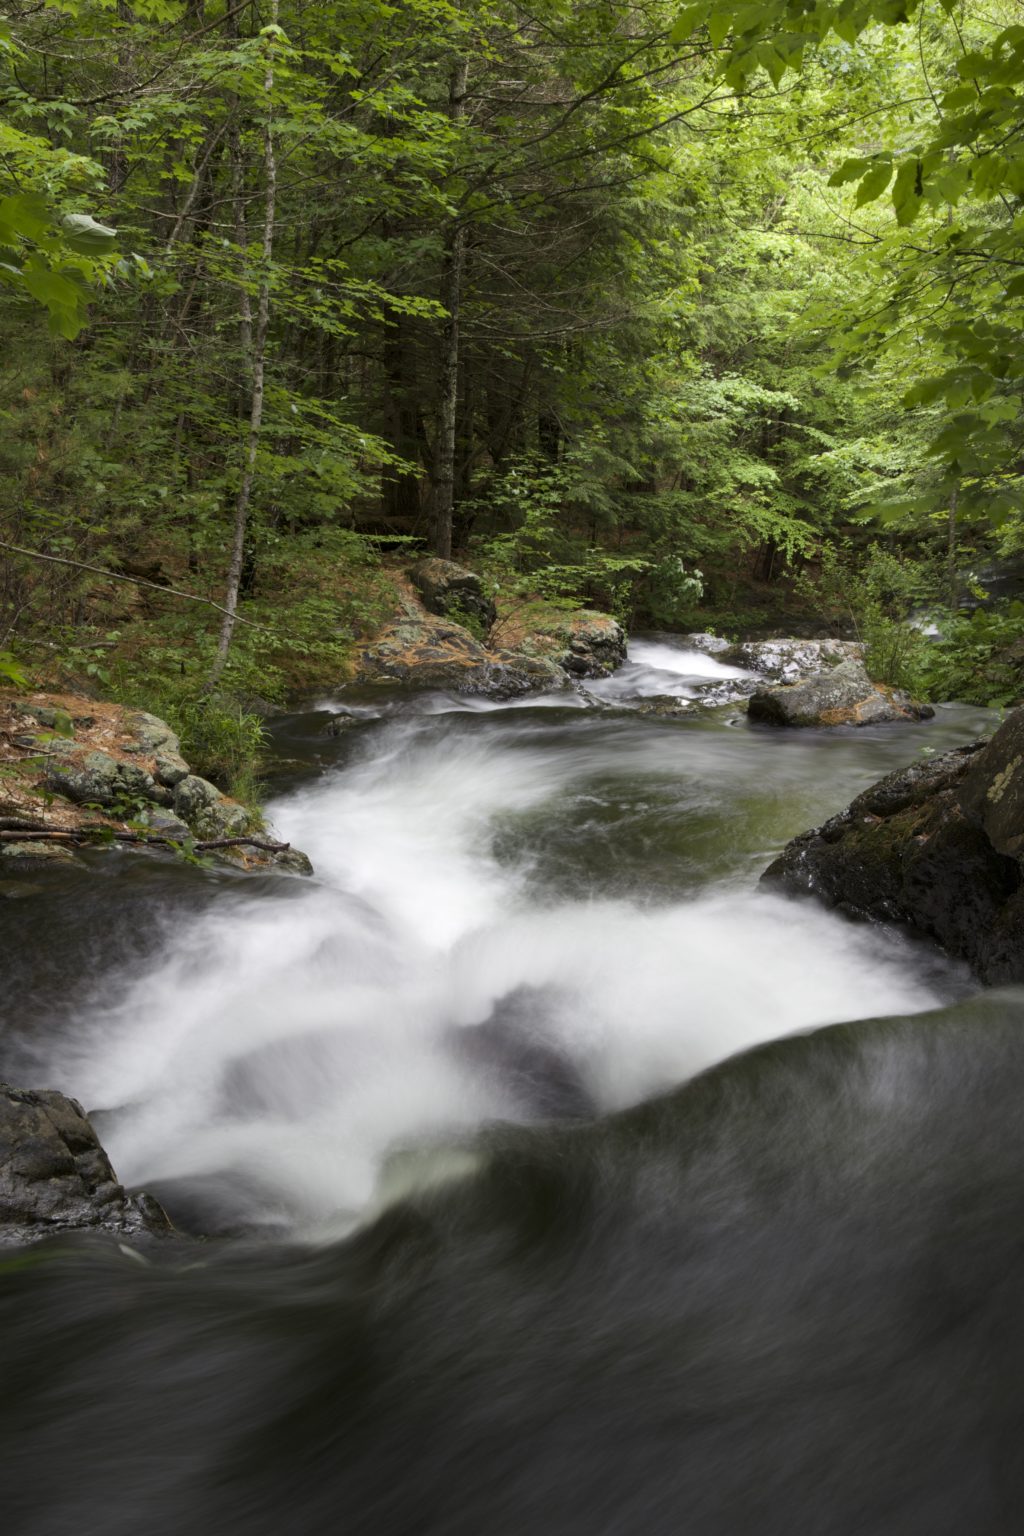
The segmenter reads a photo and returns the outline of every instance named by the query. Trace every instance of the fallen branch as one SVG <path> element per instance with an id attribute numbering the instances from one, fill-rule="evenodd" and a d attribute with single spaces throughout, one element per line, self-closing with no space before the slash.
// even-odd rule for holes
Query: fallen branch
<path id="1" fill-rule="evenodd" d="M 69 841 L 79 843 L 93 843 L 111 840 L 128 843 L 164 845 L 180 848 L 184 841 L 164 835 L 118 831 L 107 827 L 97 826 L 73 829 L 19 830 L 0 829 L 0 842 L 31 841 Z M 191 849 L 197 852 L 233 846 L 249 846 L 262 851 L 277 853 L 290 851 L 291 843 L 277 843 L 246 836 L 237 836 L 217 839 L 209 839 L 192 842 Z"/>
<path id="2" fill-rule="evenodd" d="M 31 559 L 60 564 L 96 574 L 106 578 L 121 581 L 208 606 L 223 614 L 229 613 L 225 607 L 210 599 L 169 586 L 121 573 L 93 564 L 69 558 L 28 549 L 0 540 L 0 549 L 4 549 Z M 234 622 L 287 638 L 281 631 L 270 626 L 235 615 Z"/>

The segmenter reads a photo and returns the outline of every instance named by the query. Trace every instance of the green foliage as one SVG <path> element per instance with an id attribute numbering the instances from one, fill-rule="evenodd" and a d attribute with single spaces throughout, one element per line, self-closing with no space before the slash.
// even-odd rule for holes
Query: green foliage
<path id="1" fill-rule="evenodd" d="M 876 291 L 867 317 L 852 305 L 844 318 L 850 348 L 899 355 L 910 341 L 916 352 L 914 376 L 903 394 L 906 408 L 931 416 L 927 450 L 947 495 L 956 486 L 965 509 L 987 516 L 998 526 L 1024 512 L 1024 486 L 1014 466 L 1024 435 L 1019 396 L 1024 360 L 1019 344 L 1024 284 L 1015 276 L 1024 254 L 1017 205 L 1024 188 L 1024 160 L 1016 146 L 1024 116 L 1024 34 L 1008 4 L 972 13 L 947 0 L 938 9 L 910 0 L 811 0 L 800 7 L 778 0 L 751 7 L 723 0 L 689 6 L 676 25 L 684 31 L 707 25 L 724 45 L 721 69 L 727 83 L 741 90 L 763 69 L 777 88 L 786 72 L 806 73 L 809 59 L 842 51 L 848 61 L 867 50 L 900 58 L 905 86 L 916 73 L 922 88 L 909 112 L 880 101 L 875 121 L 882 132 L 877 148 L 844 157 L 828 179 L 857 213 L 888 197 L 888 208 L 855 225 L 870 253 Z M 879 27 L 892 29 L 893 41 L 879 39 Z"/>
<path id="2" fill-rule="evenodd" d="M 28 686 L 28 680 L 23 670 L 14 657 L 8 652 L 0 652 L 0 678 L 18 688 L 24 688 Z"/>
<path id="3" fill-rule="evenodd" d="M 819 552 L 816 573 L 803 578 L 803 586 L 821 607 L 851 629 L 865 647 L 865 666 L 873 680 L 906 690 L 918 698 L 931 698 L 935 679 L 930 665 L 931 643 L 911 619 L 934 595 L 935 573 L 919 560 L 900 556 L 874 543 L 864 555 L 858 555 L 848 541 L 844 546 L 825 544 Z"/>
<path id="4" fill-rule="evenodd" d="M 454 623 L 468 630 L 475 639 L 482 643 L 486 642 L 489 627 L 484 622 L 480 614 L 475 610 L 467 607 L 460 601 L 456 599 L 449 602 L 446 608 L 447 617 Z"/>
<path id="5" fill-rule="evenodd" d="M 181 697 L 170 702 L 167 718 L 180 736 L 183 754 L 196 771 L 248 806 L 258 805 L 261 793 L 259 774 L 265 751 L 265 733 L 262 720 L 229 696 L 201 696 Z"/>
<path id="6" fill-rule="evenodd" d="M 932 645 L 927 661 L 927 672 L 932 698 L 957 699 L 998 708 L 1020 703 L 1024 696 L 1024 603 L 1016 600 L 958 614 L 944 621 L 941 638 Z"/>

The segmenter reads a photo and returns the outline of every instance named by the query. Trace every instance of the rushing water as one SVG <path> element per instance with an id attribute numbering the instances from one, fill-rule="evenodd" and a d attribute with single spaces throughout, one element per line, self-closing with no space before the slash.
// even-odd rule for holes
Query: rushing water
<path id="1" fill-rule="evenodd" d="M 281 723 L 277 745 L 292 762 L 271 820 L 314 860 L 316 880 L 248 879 L 116 854 L 10 886 L 0 911 L 6 975 L 0 1076 L 70 1092 L 92 1110 L 120 1177 L 158 1193 L 181 1227 L 218 1240 L 139 1257 L 85 1243 L 0 1277 L 0 1320 L 9 1342 L 0 1424 L 15 1455 L 8 1532 L 371 1533 L 375 1536 L 668 1533 L 990 1533 L 1021 1530 L 1020 1395 L 1010 1369 L 1022 1334 L 1006 1290 L 1021 1261 L 1024 1151 L 1011 1114 L 1020 1005 L 1012 994 L 971 1002 L 966 975 L 922 944 L 757 892 L 756 876 L 784 841 L 911 756 L 966 741 L 988 725 L 983 711 L 946 707 L 930 724 L 807 733 L 755 728 L 729 709 L 664 717 L 642 712 L 650 694 L 688 701 L 730 674 L 710 657 L 653 641 L 634 648 L 629 667 L 585 696 L 500 708 L 439 696 L 345 700 L 353 725 L 327 738 L 322 710 Z M 887 1015 L 900 1021 L 811 1036 L 730 1065 L 640 1109 L 740 1050 L 823 1025 Z M 980 1386 L 999 1327 L 1006 1342 L 991 1399 Z"/>

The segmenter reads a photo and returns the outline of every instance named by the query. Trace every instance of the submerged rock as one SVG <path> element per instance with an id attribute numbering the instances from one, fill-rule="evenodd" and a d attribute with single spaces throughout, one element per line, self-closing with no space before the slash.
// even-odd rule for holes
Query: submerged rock
<path id="1" fill-rule="evenodd" d="M 0 1083 L 0 1242 L 25 1242 L 59 1230 L 96 1229 L 131 1236 L 145 1234 L 166 1235 L 173 1229 L 157 1201 L 145 1194 L 131 1195 L 121 1186 L 88 1118 L 79 1105 L 59 1092 L 22 1090 Z"/>
<path id="2" fill-rule="evenodd" d="M 764 884 L 795 894 L 810 894 L 856 918 L 899 922 L 937 941 L 952 955 L 965 960 L 984 982 L 1024 981 L 1024 711 L 1016 711 L 986 744 L 979 741 L 897 771 L 857 797 L 844 812 L 792 841 L 761 877 Z"/>
<path id="3" fill-rule="evenodd" d="M 24 841 L 0 841 L 0 859 L 5 860 L 5 867 L 30 866 L 42 863 L 59 863 L 83 866 L 71 849 L 58 843 L 26 840 Z"/>
<path id="4" fill-rule="evenodd" d="M 337 737 L 344 734 L 349 730 L 360 724 L 360 718 L 356 715 L 340 711 L 333 714 L 321 729 L 321 734 L 328 737 Z"/>
<path id="5" fill-rule="evenodd" d="M 913 700 L 908 693 L 873 683 L 860 660 L 850 658 L 832 668 L 798 683 L 756 690 L 750 697 L 748 712 L 750 719 L 770 724 L 795 727 L 810 726 L 863 725 L 929 718 L 935 713 L 931 707 Z"/>
<path id="6" fill-rule="evenodd" d="M 427 611 L 436 616 L 457 618 L 465 614 L 477 620 L 485 630 L 492 626 L 496 618 L 495 604 L 485 592 L 480 576 L 471 570 L 452 561 L 434 557 L 428 557 L 418 561 L 408 572 L 409 578 L 418 592 Z"/>

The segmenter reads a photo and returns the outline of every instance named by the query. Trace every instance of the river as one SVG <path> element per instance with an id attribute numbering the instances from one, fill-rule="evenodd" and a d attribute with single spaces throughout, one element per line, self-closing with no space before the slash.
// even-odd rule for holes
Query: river
<path id="1" fill-rule="evenodd" d="M 665 641 L 635 643 L 623 672 L 582 694 L 505 707 L 447 696 L 346 696 L 273 725 L 282 765 L 270 820 L 314 861 L 316 879 L 245 877 L 115 852 L 23 881 L 0 905 L 6 984 L 0 1004 L 0 1078 L 70 1092 L 90 1109 L 121 1179 L 157 1194 L 190 1241 L 149 1248 L 79 1238 L 41 1247 L 0 1266 L 1 1405 L 9 1536 L 346 1532 L 369 1536 L 561 1536 L 986 1533 L 1022 1530 L 1018 1324 L 1006 1284 L 1020 1272 L 1024 1148 L 1005 1156 L 995 1130 L 1010 1124 L 1020 1006 L 1015 993 L 978 996 L 966 973 L 925 944 L 757 891 L 757 876 L 788 837 L 828 816 L 888 770 L 991 729 L 987 711 L 947 705 L 926 725 L 792 732 L 752 727 L 736 708 L 701 709 L 699 692 L 730 675 L 712 659 Z M 796 1039 L 707 1073 L 735 1053 L 827 1024 L 890 1019 Z M 693 702 L 681 715 L 647 712 L 665 695 Z M 341 707 L 352 723 L 331 737 L 323 723 Z M 971 1032 L 994 1046 L 963 1056 Z"/>

